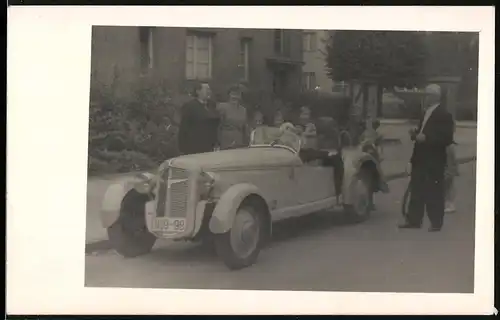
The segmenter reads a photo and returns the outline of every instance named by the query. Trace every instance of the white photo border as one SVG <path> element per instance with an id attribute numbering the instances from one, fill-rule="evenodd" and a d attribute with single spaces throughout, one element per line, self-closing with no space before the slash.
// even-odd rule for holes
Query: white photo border
<path id="1" fill-rule="evenodd" d="M 494 231 L 493 182 L 494 154 L 494 7 L 456 7 L 422 6 L 378 7 L 290 6 L 284 7 L 262 6 L 106 7 L 26 7 L 8 7 L 7 165 L 7 313 L 12 314 L 362 314 L 489 314 L 493 312 L 494 265 L 493 260 Z M 354 293 L 273 291 L 257 291 L 84 288 L 86 199 L 88 123 L 91 47 L 91 29 L 92 25 L 131 25 L 269 28 L 451 31 L 480 31 L 478 124 L 477 179 L 475 265 L 475 294 Z"/>

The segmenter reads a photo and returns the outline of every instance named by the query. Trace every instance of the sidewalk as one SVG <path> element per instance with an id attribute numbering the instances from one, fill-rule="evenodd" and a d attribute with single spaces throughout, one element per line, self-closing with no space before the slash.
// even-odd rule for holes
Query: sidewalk
<path id="1" fill-rule="evenodd" d="M 397 179 L 405 176 L 404 172 L 407 163 L 410 158 L 412 150 L 412 143 L 409 138 L 408 131 L 411 125 L 407 124 L 382 124 L 379 131 L 387 138 L 401 141 L 401 143 L 396 143 L 388 145 L 384 147 L 382 169 L 389 180 Z M 118 180 L 125 178 L 131 174 L 124 174 L 120 175 L 111 175 L 100 178 L 96 177 L 92 177 L 88 179 L 87 188 L 87 204 L 86 235 L 87 251 L 92 251 L 93 246 L 101 248 L 103 240 L 107 239 L 106 231 L 101 225 L 99 213 L 102 197 L 110 184 Z M 476 128 L 466 127 L 457 127 L 455 138 L 457 144 L 457 158 L 461 161 L 471 161 L 476 155 Z"/>

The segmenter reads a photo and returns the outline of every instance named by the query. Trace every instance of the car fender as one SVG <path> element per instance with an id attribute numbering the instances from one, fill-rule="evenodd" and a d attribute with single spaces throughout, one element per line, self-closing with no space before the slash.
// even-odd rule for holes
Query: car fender
<path id="1" fill-rule="evenodd" d="M 363 165 L 368 162 L 373 164 L 378 175 L 381 176 L 382 172 L 381 173 L 380 165 L 376 159 L 371 155 L 367 153 L 361 152 L 353 156 L 349 156 L 344 159 L 344 177 L 342 185 L 343 200 L 345 204 L 350 204 L 354 203 L 356 195 L 356 185 L 355 183 L 358 175 Z"/>
<path id="2" fill-rule="evenodd" d="M 225 191 L 218 201 L 209 223 L 209 228 L 212 233 L 219 234 L 227 232 L 231 229 L 236 212 L 244 199 L 251 194 L 257 195 L 265 199 L 260 192 L 260 191 L 255 185 L 247 183 L 241 183 L 232 186 Z"/>
<path id="3" fill-rule="evenodd" d="M 141 174 L 116 181 L 109 186 L 106 191 L 102 200 L 100 210 L 101 225 L 105 228 L 109 227 L 119 219 L 123 199 L 134 187 L 137 182 L 144 181 L 144 179 L 153 178 L 155 175 L 148 173 L 141 173 Z"/>

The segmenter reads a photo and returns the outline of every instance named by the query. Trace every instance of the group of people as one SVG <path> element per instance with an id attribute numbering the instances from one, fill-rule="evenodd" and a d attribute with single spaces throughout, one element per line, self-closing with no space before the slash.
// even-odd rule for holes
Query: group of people
<path id="1" fill-rule="evenodd" d="M 240 86 L 232 86 L 228 92 L 228 101 L 224 103 L 212 104 L 210 86 L 205 83 L 198 83 L 194 89 L 194 99 L 182 107 L 181 120 L 178 137 L 179 149 L 182 154 L 189 154 L 209 152 L 219 149 L 228 149 L 248 146 L 251 138 L 251 133 L 258 127 L 277 127 L 281 133 L 292 133 L 300 137 L 302 147 L 299 155 L 306 162 L 317 160 L 322 161 L 324 165 L 341 166 L 341 161 L 335 153 L 319 150 L 316 126 L 311 116 L 311 109 L 305 106 L 300 109 L 300 113 L 294 124 L 285 121 L 282 113 L 278 110 L 272 117 L 259 110 L 255 111 L 250 122 L 247 110 L 242 104 L 242 91 Z M 425 110 L 418 127 L 411 130 L 410 134 L 414 144 L 413 152 L 407 170 L 411 177 L 411 195 L 408 214 L 405 222 L 399 228 L 421 228 L 425 210 L 431 223 L 430 231 L 440 231 L 443 225 L 444 212 L 454 212 L 454 177 L 458 175 L 454 146 L 454 121 L 450 113 L 441 104 L 441 89 L 439 85 L 432 84 L 426 87 Z M 380 142 L 380 136 L 377 132 L 378 122 L 374 121 L 362 135 L 362 142 L 374 156 L 378 158 L 377 147 Z M 382 181 L 382 192 L 387 190 L 385 181 Z M 341 177 L 335 176 L 334 180 L 339 183 Z M 341 173 L 343 170 L 333 170 Z"/>
<path id="2" fill-rule="evenodd" d="M 283 114 L 279 109 L 272 115 L 257 109 L 251 115 L 242 104 L 242 88 L 237 85 L 231 87 L 228 91 L 228 102 L 214 103 L 211 97 L 211 91 L 208 83 L 197 83 L 194 88 L 193 99 L 184 105 L 181 110 L 181 118 L 178 137 L 178 146 L 181 154 L 189 154 L 209 152 L 216 150 L 221 150 L 244 147 L 249 145 L 251 132 L 258 127 L 265 126 L 279 128 L 286 122 Z M 293 127 L 303 141 L 303 145 L 309 148 L 315 148 L 317 144 L 316 137 L 316 129 L 311 119 L 311 110 L 307 107 L 302 107 L 299 117 L 299 121 Z"/>

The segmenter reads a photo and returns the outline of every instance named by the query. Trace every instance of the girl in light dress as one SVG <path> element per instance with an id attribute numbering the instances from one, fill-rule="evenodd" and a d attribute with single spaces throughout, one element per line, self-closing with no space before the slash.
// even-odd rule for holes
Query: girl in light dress
<path id="1" fill-rule="evenodd" d="M 445 213 L 452 213 L 456 211 L 454 202 L 455 198 L 455 187 L 454 183 L 455 177 L 459 176 L 458 165 L 456 157 L 455 147 L 456 143 L 454 142 L 446 148 L 447 157 L 447 163 L 445 169 Z"/>
<path id="2" fill-rule="evenodd" d="M 380 126 L 380 121 L 376 119 L 373 119 L 371 128 L 364 124 L 364 130 L 360 137 L 361 144 L 363 149 L 363 151 L 367 152 L 371 154 L 379 161 L 381 160 L 380 156 L 382 136 L 378 131 L 378 129 Z"/>

